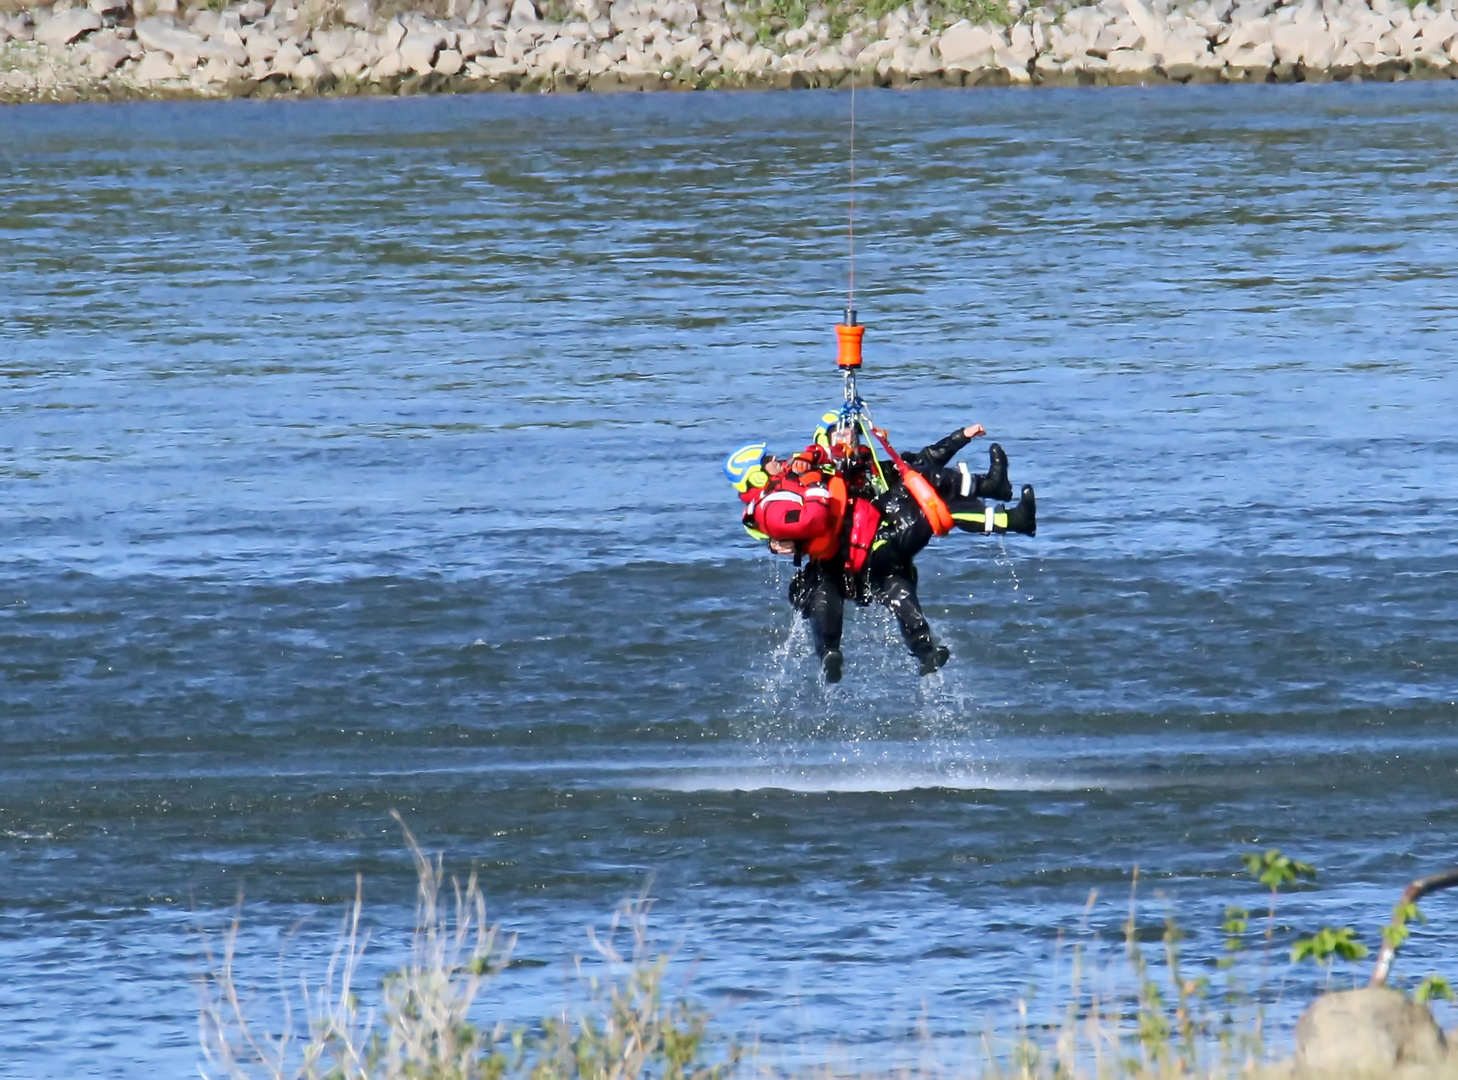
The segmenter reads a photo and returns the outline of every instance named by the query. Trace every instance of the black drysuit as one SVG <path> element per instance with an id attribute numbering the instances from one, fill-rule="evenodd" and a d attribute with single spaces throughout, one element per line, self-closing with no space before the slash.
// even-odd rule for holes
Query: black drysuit
<path id="1" fill-rule="evenodd" d="M 916 591 L 916 571 L 912 561 L 935 534 L 892 462 L 882 462 L 882 471 L 892 486 L 873 501 L 883 516 L 872 551 L 860 575 L 848 575 L 841 555 L 832 561 L 811 561 L 797 571 L 790 585 L 790 603 L 810 623 L 818 657 L 839 648 L 843 630 L 843 602 L 847 594 L 863 604 L 873 601 L 885 604 L 896 617 L 907 646 L 919 658 L 929 655 L 936 647 Z M 984 512 L 982 500 L 961 495 L 962 473 L 945 467 L 971 440 L 960 430 L 916 453 L 903 455 L 904 462 L 931 481 L 954 514 Z M 972 528 L 962 520 L 958 526 Z"/>

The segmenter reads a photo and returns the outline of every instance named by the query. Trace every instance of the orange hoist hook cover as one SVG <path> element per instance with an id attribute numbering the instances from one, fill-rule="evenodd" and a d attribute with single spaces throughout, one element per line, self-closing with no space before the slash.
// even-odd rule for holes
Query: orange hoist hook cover
<path id="1" fill-rule="evenodd" d="M 838 341 L 837 366 L 843 369 L 859 368 L 862 363 L 862 343 L 865 327 L 860 325 L 836 324 L 835 329 Z"/>

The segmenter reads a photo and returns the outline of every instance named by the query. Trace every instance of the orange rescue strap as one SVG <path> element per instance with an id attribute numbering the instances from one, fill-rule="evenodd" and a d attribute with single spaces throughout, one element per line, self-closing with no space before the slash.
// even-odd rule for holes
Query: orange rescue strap
<path id="1" fill-rule="evenodd" d="M 909 466 L 899 454 L 889 443 L 886 433 L 880 429 L 873 428 L 872 432 L 881 443 L 896 466 L 906 487 L 924 513 L 936 536 L 945 536 L 952 530 L 954 523 L 950 510 L 929 481 Z"/>

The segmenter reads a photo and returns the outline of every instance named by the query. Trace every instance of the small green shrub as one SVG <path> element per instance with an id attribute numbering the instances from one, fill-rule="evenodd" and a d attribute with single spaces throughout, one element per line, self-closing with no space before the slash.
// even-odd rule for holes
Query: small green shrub
<path id="1" fill-rule="evenodd" d="M 1295 884 L 1302 880 L 1314 881 L 1317 876 L 1315 866 L 1286 857 L 1279 849 L 1270 849 L 1264 852 L 1242 855 L 1241 859 L 1251 876 L 1270 889 L 1274 895 L 1287 885 Z"/>
<path id="2" fill-rule="evenodd" d="M 1451 1003 L 1458 999 L 1453 988 L 1447 979 L 1439 975 L 1430 973 L 1420 983 L 1414 993 L 1415 1000 L 1420 1003 L 1427 1003 L 1435 999 L 1444 1000 Z"/>
<path id="3" fill-rule="evenodd" d="M 1359 941 L 1357 932 L 1351 926 L 1339 928 L 1323 927 L 1311 936 L 1297 939 L 1294 943 L 1291 952 L 1291 961 L 1296 964 L 1308 958 L 1316 963 L 1329 966 L 1337 959 L 1352 961 L 1365 958 L 1369 953 L 1367 946 Z"/>

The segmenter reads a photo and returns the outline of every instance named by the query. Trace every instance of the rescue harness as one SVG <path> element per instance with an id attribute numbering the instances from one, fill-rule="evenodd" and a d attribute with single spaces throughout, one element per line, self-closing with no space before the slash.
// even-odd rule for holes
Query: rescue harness
<path id="1" fill-rule="evenodd" d="M 775 541 L 794 543 L 802 554 L 819 561 L 831 561 L 844 549 L 846 570 L 859 573 L 875 546 L 882 515 L 871 499 L 891 488 L 878 457 L 870 447 L 873 437 L 885 449 L 903 483 L 937 536 L 945 536 L 955 525 L 951 511 L 928 480 L 908 464 L 890 443 L 887 433 L 873 425 L 870 410 L 857 391 L 856 376 L 862 362 L 861 349 L 865 328 L 856 323 L 854 308 L 847 307 L 845 322 L 835 326 L 838 343 L 837 363 L 844 377 L 844 401 L 838 412 L 825 415 L 814 446 L 794 456 L 784 469 L 754 494 L 745 493 L 744 526 L 754 534 Z M 861 490 L 868 483 L 873 496 L 852 495 L 847 477 L 854 471 Z M 837 447 L 847 444 L 864 447 L 862 454 L 836 454 Z M 853 433 L 850 440 L 837 439 L 835 432 Z"/>
<path id="2" fill-rule="evenodd" d="M 882 445 L 896 467 L 902 481 L 925 515 L 936 536 L 946 536 L 955 525 L 950 510 L 929 481 L 909 465 L 892 446 L 885 431 L 872 426 L 870 411 L 857 392 L 856 375 L 862 363 L 863 326 L 857 324 L 855 308 L 847 306 L 845 323 L 835 325 L 838 343 L 837 365 L 843 373 L 844 401 L 840 413 L 841 425 L 854 425 L 869 446 L 872 435 Z M 889 487 L 882 472 L 879 460 L 872 455 L 882 492 Z"/>

